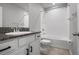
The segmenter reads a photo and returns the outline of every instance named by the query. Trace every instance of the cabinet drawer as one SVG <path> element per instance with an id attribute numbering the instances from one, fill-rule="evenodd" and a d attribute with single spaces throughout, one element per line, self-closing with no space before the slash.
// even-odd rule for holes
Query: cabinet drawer
<path id="1" fill-rule="evenodd" d="M 30 36 L 26 36 L 19 38 L 19 47 L 26 45 L 35 40 L 35 35 L 28 35 Z"/>
<path id="2" fill-rule="evenodd" d="M 29 47 L 26 46 L 24 47 L 22 47 L 15 51 L 9 54 L 10 55 L 26 55 L 27 53 L 26 49 Z"/>
<path id="3" fill-rule="evenodd" d="M 1 44 L 0 45 L 0 54 L 5 54 L 9 52 L 18 48 L 18 41 L 16 40 L 15 40 Z"/>
<path id="4" fill-rule="evenodd" d="M 30 52 L 30 55 L 40 55 L 40 40 L 36 40 L 30 44 L 30 45 L 32 48 L 31 47 L 32 52 Z"/>

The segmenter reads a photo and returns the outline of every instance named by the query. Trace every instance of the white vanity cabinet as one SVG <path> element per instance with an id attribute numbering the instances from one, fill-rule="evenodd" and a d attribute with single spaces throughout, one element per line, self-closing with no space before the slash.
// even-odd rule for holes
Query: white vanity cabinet
<path id="1" fill-rule="evenodd" d="M 35 42 L 34 40 L 30 45 L 30 55 L 40 55 L 40 34 L 36 34 L 35 38 Z"/>
<path id="2" fill-rule="evenodd" d="M 26 55 L 40 55 L 40 34 L 32 34 L 34 35 L 30 35 L 22 37 L 22 39 L 19 39 L 19 47 L 24 47 L 22 46 L 26 47 L 24 50 Z M 21 50 L 20 52 L 22 53 Z M 18 55 L 20 54 L 19 52 Z"/>
<path id="3" fill-rule="evenodd" d="M 29 55 L 29 46 L 30 42 L 34 41 L 35 39 L 35 34 L 26 36 L 19 37 L 17 38 L 18 42 L 18 49 L 10 54 L 11 55 Z"/>
<path id="4" fill-rule="evenodd" d="M 35 40 L 35 35 L 27 35 L 29 36 L 25 36 L 18 38 L 19 40 L 19 48 L 15 53 L 14 55 L 29 55 L 29 44 L 33 41 Z"/>
<path id="5" fill-rule="evenodd" d="M 13 41 L 7 42 L 3 44 L 0 44 L 0 50 L 4 50 L 0 52 L 0 54 L 9 55 L 39 55 L 40 53 L 40 35 L 38 34 L 30 34 L 32 35 L 23 36 L 14 38 Z M 11 40 L 11 39 L 10 38 L 10 40 Z"/>

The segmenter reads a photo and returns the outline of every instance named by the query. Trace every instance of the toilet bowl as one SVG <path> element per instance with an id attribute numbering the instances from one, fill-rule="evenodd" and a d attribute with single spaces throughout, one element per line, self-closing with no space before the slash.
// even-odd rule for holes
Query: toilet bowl
<path id="1" fill-rule="evenodd" d="M 52 41 L 44 39 L 40 41 L 42 42 L 45 43 L 43 42 L 49 43 Z"/>
<path id="2" fill-rule="evenodd" d="M 51 40 L 44 38 L 42 38 L 41 42 L 40 40 L 41 47 L 50 47 L 52 42 L 51 41 Z"/>

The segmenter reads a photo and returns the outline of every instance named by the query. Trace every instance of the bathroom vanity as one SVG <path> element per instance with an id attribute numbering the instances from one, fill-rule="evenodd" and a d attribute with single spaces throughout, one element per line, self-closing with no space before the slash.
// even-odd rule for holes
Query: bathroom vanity
<path id="1" fill-rule="evenodd" d="M 2 37 L 0 39 L 0 55 L 39 55 L 40 53 L 40 32 L 30 32 L 32 33 L 28 33 L 19 35 L 2 35 Z"/>

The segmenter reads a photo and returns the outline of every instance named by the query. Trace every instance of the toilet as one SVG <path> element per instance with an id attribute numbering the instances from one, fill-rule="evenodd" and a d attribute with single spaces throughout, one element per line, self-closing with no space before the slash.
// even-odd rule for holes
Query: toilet
<path id="1" fill-rule="evenodd" d="M 42 48 L 43 47 L 50 47 L 52 42 L 50 42 L 52 41 L 46 38 L 42 38 L 40 42 Z"/>

